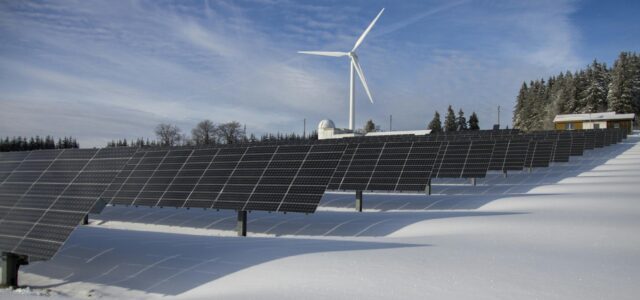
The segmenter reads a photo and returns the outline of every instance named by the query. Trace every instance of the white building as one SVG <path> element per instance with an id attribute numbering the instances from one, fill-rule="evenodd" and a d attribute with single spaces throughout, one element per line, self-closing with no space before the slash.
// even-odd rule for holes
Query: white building
<path id="1" fill-rule="evenodd" d="M 372 132 L 365 133 L 365 132 L 356 130 L 354 131 L 347 129 L 336 128 L 334 122 L 328 119 L 325 119 L 320 122 L 318 126 L 318 139 L 336 139 L 348 137 L 367 136 L 373 136 L 396 135 L 425 135 L 430 134 L 431 130 L 422 130 L 400 131 Z"/>

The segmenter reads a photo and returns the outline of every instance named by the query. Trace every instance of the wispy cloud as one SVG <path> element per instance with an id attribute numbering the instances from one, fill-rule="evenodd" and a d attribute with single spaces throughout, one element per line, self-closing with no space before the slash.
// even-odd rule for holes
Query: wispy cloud
<path id="1" fill-rule="evenodd" d="M 373 36 L 377 36 L 389 34 L 406 27 L 419 21 L 427 17 L 455 8 L 455 7 L 469 3 L 472 0 L 461 0 L 463 1 L 446 2 L 443 4 L 419 13 L 413 15 L 407 18 L 403 18 L 403 20 L 387 26 L 383 29 L 378 31 L 379 32 Z"/>
<path id="2" fill-rule="evenodd" d="M 338 5 L 301 3 L 296 1 L 243 2 L 219 1 L 161 3 L 153 1 L 0 2 L 0 135 L 71 134 L 79 137 L 85 146 L 101 146 L 105 140 L 123 137 L 152 136 L 153 127 L 159 122 L 174 122 L 187 131 L 199 120 L 206 118 L 219 122 L 234 120 L 246 123 L 250 132 L 301 131 L 303 117 L 311 123 L 328 117 L 343 125 L 347 121 L 348 60 L 303 57 L 295 51 L 309 49 L 348 50 L 383 4 L 367 3 L 366 9 L 355 2 Z M 362 46 L 359 55 L 377 104 L 370 106 L 358 85 L 358 124 L 370 118 L 385 127 L 388 114 L 394 114 L 394 128 L 422 128 L 436 108 L 441 111 L 449 104 L 481 113 L 481 124 L 487 128 L 495 117 L 494 106 L 510 107 L 521 81 L 555 73 L 584 63 L 574 52 L 581 35 L 568 18 L 575 9 L 575 2 L 556 2 L 531 5 L 517 1 L 500 3 L 470 1 L 430 2 L 418 1 L 386 5 L 388 10 Z"/>

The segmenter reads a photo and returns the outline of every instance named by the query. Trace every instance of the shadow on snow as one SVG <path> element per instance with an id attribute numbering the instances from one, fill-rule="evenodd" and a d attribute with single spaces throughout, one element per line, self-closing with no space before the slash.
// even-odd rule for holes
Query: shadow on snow
<path id="1" fill-rule="evenodd" d="M 300 255 L 322 252 L 365 250 L 411 247 L 428 247 L 423 245 L 371 242 L 361 242 L 321 239 L 279 238 L 240 238 L 203 236 L 108 229 L 93 227 L 82 227 L 76 231 L 58 254 L 50 261 L 37 263 L 24 267 L 24 271 L 52 278 L 64 278 L 62 283 L 43 286 L 30 286 L 34 288 L 49 288 L 75 282 L 88 282 L 168 295 L 177 295 L 217 279 L 244 269 L 279 259 Z"/>

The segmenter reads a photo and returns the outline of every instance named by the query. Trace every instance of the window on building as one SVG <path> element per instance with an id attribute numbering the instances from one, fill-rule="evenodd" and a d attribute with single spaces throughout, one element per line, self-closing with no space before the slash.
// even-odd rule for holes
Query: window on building
<path id="1" fill-rule="evenodd" d="M 597 124 L 597 123 L 593 125 L 593 128 L 596 129 L 600 129 L 600 124 Z"/>
<path id="2" fill-rule="evenodd" d="M 615 123 L 613 124 L 614 128 L 620 128 L 620 123 Z"/>
<path id="3" fill-rule="evenodd" d="M 571 130 L 575 129 L 573 127 L 573 123 L 566 123 L 565 125 L 565 129 L 567 130 Z"/>

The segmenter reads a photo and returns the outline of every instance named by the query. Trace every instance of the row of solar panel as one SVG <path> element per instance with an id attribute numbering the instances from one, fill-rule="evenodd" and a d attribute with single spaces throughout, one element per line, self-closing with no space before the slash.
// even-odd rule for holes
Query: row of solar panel
<path id="1" fill-rule="evenodd" d="M 486 175 L 487 170 L 500 170 L 505 171 L 536 167 L 546 167 L 552 162 L 568 161 L 570 155 L 582 155 L 584 148 L 589 146 L 584 142 L 597 140 L 603 143 L 607 140 L 608 131 L 587 132 L 579 131 L 545 136 L 533 135 L 520 135 L 509 138 L 502 137 L 493 139 L 461 141 L 425 142 L 423 137 L 406 135 L 405 140 L 413 140 L 413 144 L 407 143 L 381 143 L 376 140 L 349 145 L 328 188 L 332 190 L 404 191 L 418 191 L 425 190 L 425 184 L 432 178 L 480 178 Z M 394 161 L 394 159 L 408 158 L 421 144 L 430 146 L 422 148 L 431 150 L 423 156 L 421 161 L 411 160 L 409 164 L 403 161 Z M 618 131 L 611 131 L 612 142 L 622 139 Z M 407 172 L 407 165 L 419 166 L 419 173 Z M 401 146 L 388 147 L 396 144 Z"/>
<path id="2" fill-rule="evenodd" d="M 164 148 L 138 149 L 124 148 L 55 150 L 7 153 L 0 153 L 0 250 L 46 259 L 54 255 L 73 229 L 101 198 L 114 204 L 156 206 L 217 208 L 221 209 L 314 212 L 327 187 L 350 190 L 413 191 L 424 190 L 430 179 L 440 177 L 483 177 L 493 165 L 505 169 L 514 168 L 547 166 L 554 156 L 563 160 L 566 155 L 566 136 L 555 136 L 555 141 L 547 141 L 549 136 L 535 137 L 514 135 L 509 138 L 503 136 L 499 139 L 437 142 L 406 138 L 404 142 L 323 143 L 300 145 L 243 146 L 205 148 Z M 615 141 L 604 137 L 614 133 L 584 134 L 584 145 L 580 142 L 579 133 L 570 134 L 572 154 L 574 144 L 583 148 L 602 146 Z"/>

